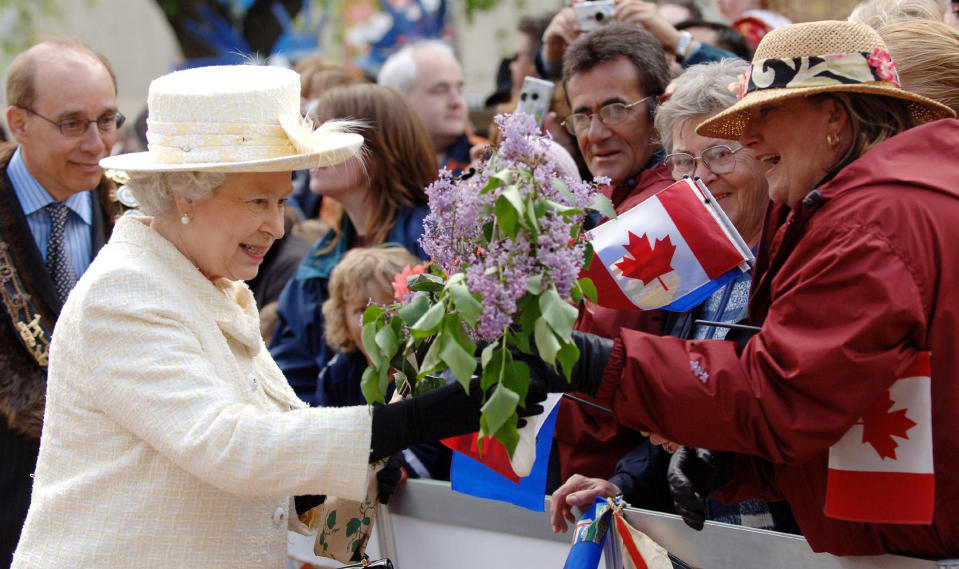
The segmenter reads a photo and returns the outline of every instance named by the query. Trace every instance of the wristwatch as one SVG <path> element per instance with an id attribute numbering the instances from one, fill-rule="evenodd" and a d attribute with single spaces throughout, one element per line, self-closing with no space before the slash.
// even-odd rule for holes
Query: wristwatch
<path id="1" fill-rule="evenodd" d="M 679 32 L 680 34 L 680 38 L 675 49 L 676 59 L 680 61 L 684 60 L 692 43 L 693 38 L 691 33 L 685 30 Z"/>

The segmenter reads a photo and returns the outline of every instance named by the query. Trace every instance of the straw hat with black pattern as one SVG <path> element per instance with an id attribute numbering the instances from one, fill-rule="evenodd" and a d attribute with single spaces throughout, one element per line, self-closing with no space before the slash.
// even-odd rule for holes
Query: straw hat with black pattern
<path id="1" fill-rule="evenodd" d="M 751 65 L 738 84 L 739 101 L 731 107 L 700 124 L 695 131 L 702 136 L 730 139 L 739 138 L 753 108 L 764 104 L 821 93 L 838 92 L 855 92 L 898 98 L 909 102 L 910 111 L 918 123 L 956 116 L 949 107 L 923 96 L 904 91 L 900 86 L 895 66 L 882 39 L 875 30 L 863 24 L 844 21 L 818 21 L 783 26 L 768 33 L 759 44 Z"/>
<path id="2" fill-rule="evenodd" d="M 250 65 L 195 67 L 165 75 L 152 81 L 149 88 L 147 129 L 148 151 L 107 157 L 100 161 L 102 168 L 131 172 L 205 171 L 214 172 L 266 172 L 289 171 L 337 164 L 355 155 L 362 146 L 363 136 L 349 131 L 357 126 L 354 121 L 329 121 L 316 129 L 310 120 L 300 115 L 300 79 L 298 73 L 285 68 Z"/>

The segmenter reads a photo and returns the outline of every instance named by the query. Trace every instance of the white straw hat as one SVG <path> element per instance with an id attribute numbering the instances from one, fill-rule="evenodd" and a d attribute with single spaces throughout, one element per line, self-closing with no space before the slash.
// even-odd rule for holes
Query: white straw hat
<path id="1" fill-rule="evenodd" d="M 355 155 L 363 144 L 363 136 L 349 131 L 356 124 L 349 121 L 329 121 L 314 130 L 312 121 L 300 116 L 300 77 L 295 71 L 278 67 L 240 65 L 195 68 L 167 74 L 152 81 L 149 88 L 147 129 L 148 151 L 107 157 L 99 162 L 103 168 L 130 172 L 197 171 L 233 172 L 271 172 L 296 170 L 337 164 Z"/>

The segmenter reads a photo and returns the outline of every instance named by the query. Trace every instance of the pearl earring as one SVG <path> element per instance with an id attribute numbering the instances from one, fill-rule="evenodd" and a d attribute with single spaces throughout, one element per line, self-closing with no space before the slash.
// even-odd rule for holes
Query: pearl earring
<path id="1" fill-rule="evenodd" d="M 189 224 L 190 220 L 190 219 L 189 215 L 185 213 L 180 219 L 181 223 L 185 225 Z"/>

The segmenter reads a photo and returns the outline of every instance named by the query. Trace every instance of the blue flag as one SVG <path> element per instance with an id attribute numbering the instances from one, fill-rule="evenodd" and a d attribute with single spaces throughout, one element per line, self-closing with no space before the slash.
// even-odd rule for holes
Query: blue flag
<path id="1" fill-rule="evenodd" d="M 544 511 L 546 480 L 549 458 L 557 413 L 559 405 L 555 405 L 543 421 L 537 433 L 535 451 L 535 460 L 529 474 L 515 482 L 474 459 L 454 450 L 451 468 L 451 490 L 477 497 L 506 502 L 535 511 Z"/>

